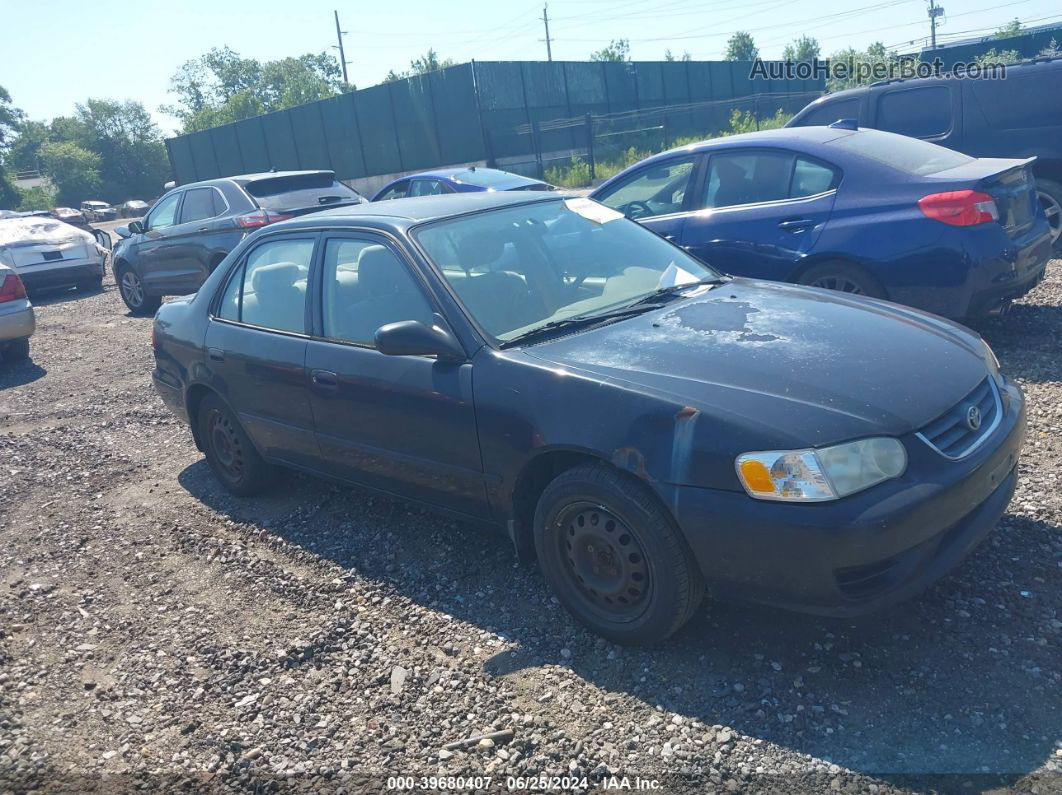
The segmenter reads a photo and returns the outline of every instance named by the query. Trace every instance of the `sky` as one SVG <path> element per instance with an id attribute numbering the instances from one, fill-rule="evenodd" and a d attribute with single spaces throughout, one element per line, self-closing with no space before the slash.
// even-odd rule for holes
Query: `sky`
<path id="1" fill-rule="evenodd" d="M 168 92 L 170 78 L 181 64 L 216 47 L 228 46 L 244 56 L 268 60 L 327 50 L 337 54 L 333 9 L 340 13 L 350 80 L 360 88 L 379 83 L 391 68 L 401 71 L 429 48 L 456 61 L 546 59 L 542 0 L 396 0 L 372 3 L 343 0 L 183 0 L 179 3 L 97 0 L 0 0 L 0 18 L 3 22 L 0 82 L 32 120 L 72 114 L 75 104 L 89 97 L 139 100 L 152 112 L 166 136 L 173 133 L 177 123 L 158 108 L 174 99 Z M 836 0 L 829 4 L 795 0 L 552 0 L 547 4 L 554 60 L 583 60 L 615 38 L 629 38 L 633 60 L 660 60 L 668 48 L 678 57 L 686 50 L 696 60 L 721 59 L 730 33 L 745 29 L 752 34 L 764 58 L 779 58 L 786 43 L 804 34 L 818 38 L 825 55 L 848 46 L 862 48 L 877 40 L 902 52 L 919 49 L 930 35 L 926 0 Z M 939 42 L 988 35 L 1014 16 L 1031 25 L 1062 21 L 1058 0 L 939 0 L 946 13 L 938 27 Z"/>

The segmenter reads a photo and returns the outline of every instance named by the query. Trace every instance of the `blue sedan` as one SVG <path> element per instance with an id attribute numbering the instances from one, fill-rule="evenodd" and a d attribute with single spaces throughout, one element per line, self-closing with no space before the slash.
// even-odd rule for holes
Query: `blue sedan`
<path id="1" fill-rule="evenodd" d="M 375 201 L 463 192 L 500 191 L 545 191 L 554 190 L 554 186 L 536 179 L 500 170 L 482 167 L 470 166 L 429 171 L 403 177 L 388 183 L 373 197 Z"/>
<path id="2" fill-rule="evenodd" d="M 1051 231 L 1037 200 L 1030 160 L 976 159 L 921 140 L 875 130 L 861 130 L 848 120 L 830 126 L 772 130 L 706 141 L 655 155 L 627 169 L 598 187 L 590 197 L 638 221 L 718 269 L 735 275 L 803 284 L 887 299 L 953 318 L 972 318 L 1000 312 L 1042 280 L 1051 249 Z"/>

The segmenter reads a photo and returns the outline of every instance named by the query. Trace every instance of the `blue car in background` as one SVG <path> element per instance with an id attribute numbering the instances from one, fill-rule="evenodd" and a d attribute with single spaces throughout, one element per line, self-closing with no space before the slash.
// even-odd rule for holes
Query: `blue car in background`
<path id="1" fill-rule="evenodd" d="M 640 222 L 716 268 L 735 275 L 797 283 L 887 299 L 953 318 L 974 318 L 1000 312 L 1042 280 L 1051 251 L 1051 229 L 1037 199 L 1031 165 L 1034 159 L 976 159 L 922 140 L 875 130 L 863 130 L 847 119 L 832 125 L 763 131 L 702 142 L 655 155 L 623 171 L 597 188 L 590 197 Z"/>
<path id="2" fill-rule="evenodd" d="M 387 184 L 374 197 L 372 201 L 388 200 L 409 197 L 437 195 L 460 192 L 495 191 L 544 191 L 555 190 L 554 186 L 539 180 L 500 170 L 482 167 L 470 166 L 435 170 L 403 177 Z"/>

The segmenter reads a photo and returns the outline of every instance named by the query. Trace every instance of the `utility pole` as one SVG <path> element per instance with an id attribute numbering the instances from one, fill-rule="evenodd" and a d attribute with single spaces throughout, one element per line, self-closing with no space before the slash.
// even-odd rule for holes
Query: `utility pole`
<path id="1" fill-rule="evenodd" d="M 337 9 L 334 12 L 339 54 L 339 59 L 341 64 L 344 84 L 349 85 L 347 67 L 348 63 L 345 58 L 345 53 L 343 43 L 343 36 L 347 32 L 341 30 Z"/>
<path id="2" fill-rule="evenodd" d="M 936 39 L 936 35 L 937 17 L 943 15 L 944 11 L 942 7 L 936 5 L 934 0 L 928 0 L 929 4 L 928 14 L 931 26 L 931 49 L 935 50 L 937 46 Z"/>
<path id="3" fill-rule="evenodd" d="M 551 40 L 549 31 L 548 16 L 548 3 L 545 3 L 543 10 L 543 15 L 540 19 L 544 22 L 545 30 L 545 41 L 547 48 L 547 57 L 548 61 L 552 62 L 551 47 Z"/>

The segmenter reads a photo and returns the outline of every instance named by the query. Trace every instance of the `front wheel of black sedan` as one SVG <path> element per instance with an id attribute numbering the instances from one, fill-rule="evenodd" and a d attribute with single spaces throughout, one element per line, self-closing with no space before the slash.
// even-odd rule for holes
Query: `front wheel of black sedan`
<path id="1" fill-rule="evenodd" d="M 620 644 L 652 644 L 662 641 L 684 626 L 704 598 L 704 579 L 673 520 L 645 485 L 604 463 L 582 465 L 562 473 L 545 488 L 535 513 L 535 548 L 546 579 L 561 603 L 582 623 L 601 636 Z"/>
<path id="2" fill-rule="evenodd" d="M 200 404 L 198 416 L 199 437 L 205 452 L 208 464 L 215 475 L 230 492 L 238 496 L 251 496 L 261 493 L 274 481 L 274 469 L 260 456 L 232 413 L 219 398 L 211 395 L 204 398 Z"/>

